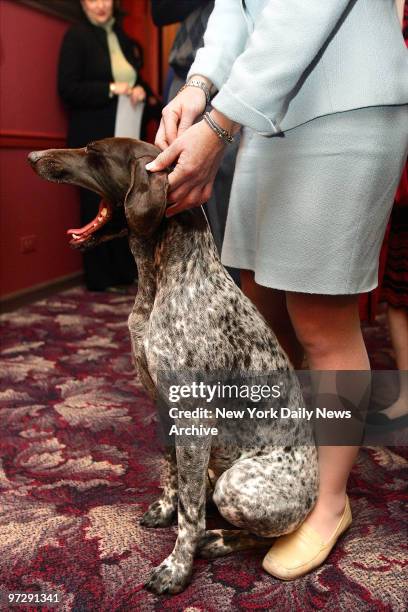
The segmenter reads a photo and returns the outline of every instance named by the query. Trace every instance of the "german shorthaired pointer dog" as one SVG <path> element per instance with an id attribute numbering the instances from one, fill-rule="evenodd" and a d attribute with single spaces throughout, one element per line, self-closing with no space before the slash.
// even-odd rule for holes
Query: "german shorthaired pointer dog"
<path id="1" fill-rule="evenodd" d="M 160 152 L 152 145 L 129 139 L 112 138 L 91 143 L 84 149 L 35 151 L 29 155 L 30 164 L 40 176 L 50 181 L 75 184 L 97 192 L 102 199 L 98 215 L 93 222 L 78 230 L 70 230 L 72 246 L 84 249 L 126 233 L 138 268 L 139 284 L 135 304 L 128 320 L 134 358 L 139 376 L 151 398 L 155 401 L 162 392 L 159 374 L 161 370 L 203 372 L 261 372 L 272 371 L 290 373 L 292 369 L 274 334 L 257 310 L 234 283 L 220 262 L 205 216 L 200 207 L 167 219 L 164 214 L 166 206 L 167 172 L 149 174 L 144 166 Z M 314 444 L 296 444 L 292 446 L 256 439 L 252 448 L 211 443 L 211 437 L 192 437 L 189 443 L 175 444 L 175 450 L 168 451 L 162 495 L 148 508 L 141 521 L 146 527 L 161 527 L 169 525 L 178 511 L 178 536 L 173 551 L 152 573 L 146 587 L 157 593 L 179 593 L 190 580 L 195 553 L 210 558 L 246 548 L 265 546 L 265 539 L 292 531 L 303 521 L 315 502 L 318 487 L 317 454 Z M 205 509 L 209 473 L 212 474 L 212 497 L 222 516 L 240 530 L 205 530 Z M 298 385 L 290 384 L 285 391 L 285 406 L 298 408 L 304 405 Z M 295 419 L 286 419 L 296 442 L 302 441 L 301 428 Z M 178 425 L 200 423 L 200 419 L 180 421 Z"/>

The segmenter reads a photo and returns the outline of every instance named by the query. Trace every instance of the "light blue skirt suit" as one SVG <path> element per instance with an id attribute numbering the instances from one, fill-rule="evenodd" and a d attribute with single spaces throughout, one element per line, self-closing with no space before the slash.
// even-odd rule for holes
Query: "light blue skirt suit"
<path id="1" fill-rule="evenodd" d="M 408 56 L 393 0 L 217 0 L 204 38 L 205 44 L 198 52 L 189 75 L 198 74 L 208 77 L 219 90 L 212 103 L 215 108 L 244 127 L 233 183 L 222 256 L 225 265 L 255 271 L 255 281 L 265 286 L 288 291 L 323 294 L 350 294 L 368 291 L 377 285 L 379 251 L 408 149 Z"/>

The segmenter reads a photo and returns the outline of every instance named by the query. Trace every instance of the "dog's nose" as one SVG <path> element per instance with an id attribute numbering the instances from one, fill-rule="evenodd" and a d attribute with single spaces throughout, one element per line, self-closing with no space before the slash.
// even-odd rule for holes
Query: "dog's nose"
<path id="1" fill-rule="evenodd" d="M 34 164 L 40 159 L 42 152 L 43 151 L 34 151 L 28 154 L 28 161 L 32 164 Z"/>

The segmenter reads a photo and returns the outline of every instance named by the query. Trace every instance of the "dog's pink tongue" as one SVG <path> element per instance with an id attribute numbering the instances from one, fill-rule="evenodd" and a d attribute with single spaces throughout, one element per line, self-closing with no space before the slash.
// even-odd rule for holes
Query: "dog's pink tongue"
<path id="1" fill-rule="evenodd" d="M 97 216 L 89 223 L 81 228 L 75 229 L 71 229 L 67 230 L 67 234 L 73 236 L 74 238 L 78 237 L 79 238 L 84 236 L 84 234 L 90 234 L 92 233 L 101 227 L 107 222 L 110 217 L 110 209 L 108 205 L 101 199 Z"/>

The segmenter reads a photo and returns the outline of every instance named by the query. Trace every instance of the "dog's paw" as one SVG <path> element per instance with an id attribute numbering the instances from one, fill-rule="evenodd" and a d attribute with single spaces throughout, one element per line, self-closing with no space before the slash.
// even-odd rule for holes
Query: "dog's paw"
<path id="1" fill-rule="evenodd" d="M 163 594 L 174 594 L 179 593 L 184 590 L 191 578 L 191 568 L 187 567 L 180 563 L 174 561 L 171 556 L 166 559 L 157 567 L 153 571 L 148 581 L 145 585 L 147 589 L 158 595 Z"/>
<path id="2" fill-rule="evenodd" d="M 198 547 L 196 552 L 196 556 L 200 558 L 207 559 L 209 560 L 218 558 L 227 555 L 230 551 L 226 547 L 221 544 L 217 542 L 209 542 Z"/>
<path id="3" fill-rule="evenodd" d="M 175 518 L 176 514 L 176 509 L 167 505 L 165 507 L 160 500 L 154 502 L 143 515 L 140 520 L 140 525 L 153 528 L 158 527 L 166 527 L 172 524 Z"/>

